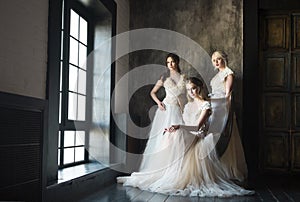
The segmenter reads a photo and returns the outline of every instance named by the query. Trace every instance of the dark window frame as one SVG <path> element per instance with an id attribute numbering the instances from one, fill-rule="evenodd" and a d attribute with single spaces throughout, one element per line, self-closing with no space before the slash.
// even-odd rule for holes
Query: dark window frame
<path id="1" fill-rule="evenodd" d="M 93 36 L 92 34 L 94 29 L 92 17 L 88 13 L 87 9 L 78 3 L 74 1 L 69 1 L 65 0 L 63 8 L 64 8 L 62 19 L 64 20 L 63 25 L 61 28 L 61 32 L 63 41 L 63 46 L 61 62 L 62 62 L 62 98 L 61 103 L 62 107 L 61 116 L 61 123 L 59 124 L 60 138 L 60 145 L 57 146 L 60 151 L 59 156 L 59 164 L 58 162 L 59 169 L 63 168 L 77 165 L 90 162 L 89 161 L 88 153 L 85 149 L 84 156 L 84 160 L 66 164 L 64 164 L 64 149 L 68 147 L 64 147 L 64 132 L 69 130 L 74 131 L 84 131 L 86 135 L 85 142 L 88 142 L 89 138 L 87 134 L 88 134 L 88 129 L 90 124 L 91 118 L 86 115 L 90 114 L 87 106 L 91 106 L 91 93 L 90 93 L 93 89 L 86 88 L 86 110 L 85 121 L 69 120 L 68 117 L 68 109 L 69 77 L 69 58 L 70 52 L 69 47 L 70 38 L 74 38 L 70 34 L 70 30 L 71 10 L 74 10 L 77 14 L 88 22 L 87 49 L 87 55 L 94 49 L 93 42 Z M 91 70 L 86 69 L 86 78 L 90 77 Z M 77 146 L 73 146 L 69 148 L 74 148 Z M 90 86 L 89 84 L 85 86 Z"/>
<path id="2" fill-rule="evenodd" d="M 62 12 L 63 4 L 63 0 L 49 0 L 48 36 L 48 60 L 47 79 L 46 98 L 48 102 L 48 109 L 49 113 L 47 119 L 48 127 L 47 127 L 43 144 L 43 188 L 56 183 L 57 183 L 58 175 L 58 141 L 59 121 L 58 117 L 59 111 L 59 85 L 60 75 L 61 41 Z M 112 18 L 112 30 L 111 28 L 112 38 L 116 33 L 116 3 L 112 0 L 94 0 L 101 2 L 111 14 Z M 90 13 L 94 25 L 97 20 L 97 13 L 92 13 L 89 11 L 93 10 L 92 5 L 84 5 L 80 3 L 77 4 L 78 8 L 86 8 L 89 15 Z M 114 144 L 115 139 L 114 135 L 115 125 L 112 120 L 112 116 L 110 116 L 110 141 Z M 111 68 L 112 75 L 111 76 L 111 94 L 114 87 L 115 75 L 115 63 L 112 63 Z M 65 0 L 71 4 L 80 2 L 82 0 Z M 115 55 L 114 53 L 115 47 L 114 49 L 115 44 L 112 44 L 112 59 Z M 91 36 L 94 40 L 94 30 L 91 30 Z M 87 96 L 91 95 L 92 91 L 87 91 Z M 93 110 L 88 105 L 87 110 Z M 88 52 L 88 53 L 94 49 L 92 47 Z M 78 123 L 79 127 L 82 123 Z M 91 27 L 89 29 L 90 32 Z"/>

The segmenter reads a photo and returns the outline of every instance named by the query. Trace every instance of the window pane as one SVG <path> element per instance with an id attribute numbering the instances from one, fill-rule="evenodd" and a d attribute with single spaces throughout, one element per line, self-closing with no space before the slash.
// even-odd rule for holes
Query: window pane
<path id="1" fill-rule="evenodd" d="M 59 96 L 59 123 L 61 123 L 61 118 L 62 104 L 62 94 L 60 91 Z"/>
<path id="2" fill-rule="evenodd" d="M 80 17 L 80 37 L 79 39 L 82 43 L 87 44 L 87 34 L 88 30 L 87 25 L 87 21 L 84 19 Z"/>
<path id="3" fill-rule="evenodd" d="M 75 146 L 77 146 L 84 145 L 85 139 L 85 131 L 76 131 L 76 141 Z"/>
<path id="4" fill-rule="evenodd" d="M 60 165 L 60 154 L 61 150 L 59 148 L 58 151 L 58 159 L 57 164 Z"/>
<path id="5" fill-rule="evenodd" d="M 71 38 L 70 39 L 70 46 L 69 53 L 70 51 L 69 56 L 69 63 L 71 63 L 75 65 L 78 65 L 78 54 L 79 52 L 78 47 L 78 43 L 75 39 Z"/>
<path id="6" fill-rule="evenodd" d="M 75 67 L 71 65 L 69 65 L 69 91 L 77 92 L 78 74 L 78 68 Z"/>
<path id="7" fill-rule="evenodd" d="M 58 148 L 62 147 L 61 146 L 61 131 L 59 131 L 58 134 Z"/>
<path id="8" fill-rule="evenodd" d="M 68 99 L 69 97 L 68 104 L 68 119 L 70 120 L 74 120 L 76 119 L 77 109 L 77 94 L 76 94 L 69 92 L 68 96 L 69 95 Z"/>
<path id="9" fill-rule="evenodd" d="M 81 95 L 78 95 L 78 115 L 77 120 L 83 121 L 85 120 L 86 102 L 86 97 Z"/>
<path id="10" fill-rule="evenodd" d="M 86 46 L 85 46 L 81 44 L 79 44 L 79 65 L 82 69 L 86 69 L 87 51 L 87 50 Z"/>
<path id="11" fill-rule="evenodd" d="M 62 30 L 61 35 L 61 60 L 63 60 L 63 53 L 64 51 L 63 46 L 63 41 L 64 43 L 63 39 L 64 37 L 64 33 Z"/>
<path id="12" fill-rule="evenodd" d="M 75 131 L 65 131 L 64 134 L 64 147 L 76 146 L 75 145 Z"/>
<path id="13" fill-rule="evenodd" d="M 75 150 L 75 161 L 83 161 L 84 159 L 84 147 L 76 147 Z"/>
<path id="14" fill-rule="evenodd" d="M 62 30 L 64 27 L 64 0 L 62 3 Z"/>
<path id="15" fill-rule="evenodd" d="M 85 95 L 86 93 L 86 72 L 80 69 L 79 70 L 79 78 L 78 89 L 78 93 L 83 94 Z"/>
<path id="16" fill-rule="evenodd" d="M 70 35 L 77 39 L 78 39 L 79 22 L 79 15 L 71 9 L 71 13 L 70 26 Z"/>
<path id="17" fill-rule="evenodd" d="M 63 64 L 61 60 L 60 65 L 60 91 L 62 91 L 62 74 Z"/>
<path id="18" fill-rule="evenodd" d="M 73 163 L 74 161 L 74 148 L 66 148 L 68 149 L 64 149 L 64 159 L 63 163 L 65 164 L 69 163 Z"/>

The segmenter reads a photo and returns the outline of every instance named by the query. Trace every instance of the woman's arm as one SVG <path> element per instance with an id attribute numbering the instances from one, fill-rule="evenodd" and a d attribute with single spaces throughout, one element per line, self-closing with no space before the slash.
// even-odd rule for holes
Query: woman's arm
<path id="1" fill-rule="evenodd" d="M 162 87 L 163 83 L 162 79 L 161 79 L 159 80 L 158 80 L 154 87 L 152 89 L 150 93 L 150 95 L 152 98 L 157 104 L 160 109 L 161 110 L 165 110 L 165 106 L 164 103 L 159 100 L 156 94 L 161 87 Z"/>
<path id="2" fill-rule="evenodd" d="M 203 125 L 204 124 L 205 124 L 207 120 L 210 115 L 211 110 L 210 109 L 206 109 L 201 112 L 198 125 L 194 126 L 180 125 L 172 125 L 170 128 L 166 129 L 165 130 L 165 131 L 172 132 L 173 132 L 180 128 L 190 131 L 198 131 Z"/>
<path id="3" fill-rule="evenodd" d="M 233 74 L 229 74 L 225 79 L 225 97 L 229 97 L 231 94 L 231 92 L 232 90 L 234 77 Z"/>

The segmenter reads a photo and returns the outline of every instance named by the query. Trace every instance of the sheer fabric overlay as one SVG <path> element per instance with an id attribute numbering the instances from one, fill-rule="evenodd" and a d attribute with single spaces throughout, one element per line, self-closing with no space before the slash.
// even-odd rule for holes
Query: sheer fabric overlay
<path id="1" fill-rule="evenodd" d="M 237 125 L 235 113 L 233 111 L 233 119 L 228 119 L 228 121 L 232 121 L 232 128 L 230 136 L 231 136 L 227 148 L 222 156 L 220 160 L 223 168 L 224 168 L 226 176 L 230 179 L 237 180 L 241 182 L 245 181 L 247 177 L 248 173 L 244 152 L 239 133 Z M 235 74 L 229 67 L 225 67 L 225 69 L 217 73 L 212 79 L 210 84 L 212 88 L 211 100 L 216 99 L 216 100 L 221 99 L 225 97 L 225 80 L 228 75 Z M 216 111 L 226 109 L 223 107 L 219 107 L 223 104 L 220 102 L 212 102 L 215 103 L 213 107 L 217 109 Z M 228 103 L 228 111 L 233 109 L 229 109 L 230 103 Z M 231 98 L 228 98 L 227 101 L 231 102 Z"/>
<path id="2" fill-rule="evenodd" d="M 135 179 L 141 176 L 145 179 L 140 179 L 140 181 L 146 188 L 147 184 L 142 182 L 148 180 L 145 178 L 154 179 L 154 180 L 162 175 L 170 164 L 176 163 L 177 166 L 180 166 L 180 159 L 185 149 L 185 145 L 190 143 L 185 143 L 182 137 L 172 137 L 168 134 L 164 134 L 164 129 L 172 125 L 176 125 L 183 124 L 182 111 L 181 105 L 182 106 L 186 103 L 180 103 L 181 101 L 179 97 L 185 96 L 185 76 L 181 74 L 179 81 L 176 83 L 169 77 L 163 82 L 160 80 L 155 84 L 164 86 L 166 92 L 166 96 L 163 101 L 165 106 L 166 110 L 164 111 L 157 109 L 155 113 L 150 132 L 149 133 L 147 144 L 143 154 L 143 158 L 138 172 L 132 173 L 131 178 L 126 177 L 122 177 L 118 178 L 118 181 L 124 181 L 126 178 L 126 183 L 123 184 L 135 186 Z"/>
<path id="3" fill-rule="evenodd" d="M 237 195 L 242 195 L 253 194 L 252 191 L 246 190 L 230 181 L 226 176 L 221 163 L 217 157 L 215 150 L 216 141 L 213 133 L 207 134 L 207 128 L 201 128 L 201 133 L 206 133 L 204 138 L 200 138 L 197 134 L 200 131 L 188 131 L 181 128 L 172 133 L 167 132 L 163 135 L 163 129 L 173 124 L 183 124 L 183 118 L 186 125 L 198 125 L 200 112 L 211 107 L 208 102 L 204 102 L 201 107 L 194 108 L 190 103 L 186 104 L 184 108 L 183 115 L 181 115 L 179 106 L 170 104 L 170 102 L 166 102 L 166 111 L 157 110 L 152 124 L 152 130 L 150 131 L 149 138 L 143 157 L 143 160 L 139 172 L 135 172 L 128 176 L 118 177 L 117 181 L 125 186 L 130 186 L 137 187 L 143 190 L 171 195 L 209 197 L 217 196 L 221 197 L 225 197 Z M 169 99 L 170 94 L 176 95 L 172 93 L 168 94 L 168 89 L 166 89 L 167 94 L 164 102 Z"/>

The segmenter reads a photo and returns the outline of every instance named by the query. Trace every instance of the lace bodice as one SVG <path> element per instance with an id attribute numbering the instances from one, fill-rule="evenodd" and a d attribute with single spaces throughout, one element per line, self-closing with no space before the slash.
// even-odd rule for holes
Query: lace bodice
<path id="1" fill-rule="evenodd" d="M 178 99 L 179 95 L 186 93 L 185 92 L 185 76 L 183 75 L 181 75 L 179 80 L 177 83 L 177 84 L 169 77 L 164 81 L 163 85 L 165 89 L 166 93 L 166 96 L 163 102 L 170 104 L 178 104 Z"/>
<path id="2" fill-rule="evenodd" d="M 212 91 L 211 96 L 215 98 L 218 98 L 225 97 L 225 79 L 228 75 L 233 74 L 233 72 L 230 68 L 226 67 L 225 68 L 225 69 L 221 71 L 218 72 L 212 79 L 210 83 L 211 87 L 212 87 Z"/>

